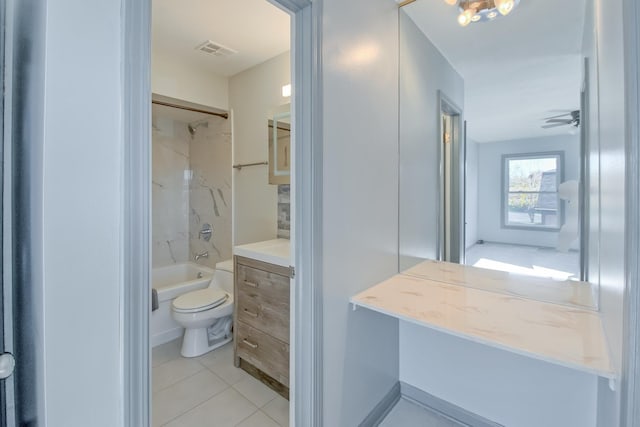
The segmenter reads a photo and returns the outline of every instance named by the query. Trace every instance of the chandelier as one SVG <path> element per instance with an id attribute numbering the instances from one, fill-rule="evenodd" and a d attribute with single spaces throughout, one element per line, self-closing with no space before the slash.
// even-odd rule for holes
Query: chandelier
<path id="1" fill-rule="evenodd" d="M 461 26 L 465 27 L 473 22 L 491 21 L 500 16 L 507 16 L 518 4 L 520 0 L 443 0 L 448 4 L 453 6 L 457 5 L 461 13 L 458 17 L 458 22 Z"/>

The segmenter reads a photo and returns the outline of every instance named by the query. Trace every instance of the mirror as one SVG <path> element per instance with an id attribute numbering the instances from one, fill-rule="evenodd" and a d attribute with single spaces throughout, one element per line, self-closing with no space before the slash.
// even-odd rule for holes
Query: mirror
<path id="1" fill-rule="evenodd" d="M 290 184 L 291 150 L 290 138 L 291 130 L 290 118 L 291 114 L 287 105 L 286 111 L 277 112 L 272 115 L 272 119 L 268 120 L 269 140 L 269 184 L 274 184 L 279 185 L 286 184 Z"/>
<path id="2" fill-rule="evenodd" d="M 598 288 L 588 282 L 589 266 L 597 262 L 597 204 L 598 161 L 597 118 L 597 58 L 593 0 L 542 1 L 538 0 L 505 1 L 512 6 L 503 17 L 494 0 L 465 1 L 417 0 L 400 8 L 400 120 L 399 271 L 433 277 L 439 265 L 425 260 L 440 260 L 483 268 L 469 285 L 485 288 L 503 274 L 524 275 L 518 294 L 537 299 L 597 308 Z M 579 301 L 567 295 L 580 293 Z M 510 289 L 492 289 L 510 294 Z"/>

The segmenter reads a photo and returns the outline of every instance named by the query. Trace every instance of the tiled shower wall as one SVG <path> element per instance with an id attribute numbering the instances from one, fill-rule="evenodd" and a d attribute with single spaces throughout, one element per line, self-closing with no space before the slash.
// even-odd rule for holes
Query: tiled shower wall
<path id="1" fill-rule="evenodd" d="M 201 259 L 197 262 L 215 269 L 215 263 L 232 258 L 232 212 L 231 173 L 232 149 L 230 120 L 218 117 L 212 116 L 208 120 L 208 127 L 199 127 L 191 144 L 190 159 L 191 170 L 189 222 L 191 260 L 197 253 L 208 252 L 210 257 Z M 213 230 L 212 237 L 209 243 L 199 238 L 199 232 L 205 223 L 211 224 Z"/>
<path id="2" fill-rule="evenodd" d="M 154 109 L 152 150 L 153 160 L 152 177 L 153 181 L 152 204 L 152 265 L 156 267 L 193 260 L 196 253 L 208 252 L 210 257 L 200 259 L 198 263 L 213 268 L 217 262 L 231 258 L 231 138 L 229 120 L 213 116 L 205 118 L 209 126 L 199 126 L 193 138 L 187 130 L 188 121 L 173 118 L 171 108 Z M 199 239 L 199 231 L 206 222 L 214 228 L 210 242 Z"/>

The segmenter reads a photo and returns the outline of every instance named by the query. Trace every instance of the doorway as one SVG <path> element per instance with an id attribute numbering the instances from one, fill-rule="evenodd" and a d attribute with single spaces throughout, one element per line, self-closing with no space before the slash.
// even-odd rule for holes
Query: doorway
<path id="1" fill-rule="evenodd" d="M 463 129 L 462 110 L 458 107 L 441 92 L 439 92 L 440 158 L 440 211 L 439 216 L 440 227 L 438 251 L 440 260 L 458 263 L 464 263 L 465 255 L 464 235 L 465 233 L 464 216 L 465 146 L 465 140 Z"/>
<path id="2" fill-rule="evenodd" d="M 298 367 L 290 373 L 291 398 L 290 413 L 299 425 L 312 425 L 321 417 L 321 372 L 314 357 L 320 350 L 320 308 L 314 287 L 319 285 L 319 270 L 313 266 L 319 262 L 318 251 L 321 229 L 319 216 L 299 216 L 297 212 L 320 212 L 320 194 L 314 191 L 316 183 L 321 181 L 320 158 L 311 154 L 319 148 L 311 145 L 313 141 L 319 142 L 320 129 L 311 127 L 312 116 L 316 120 L 320 110 L 314 101 L 318 83 L 320 47 L 317 33 L 321 16 L 318 8 L 313 8 L 308 0 L 272 2 L 291 16 L 292 47 L 291 76 L 290 82 L 292 87 L 290 111 L 293 118 L 291 128 L 291 164 L 300 165 L 291 176 L 293 209 L 290 227 L 292 232 L 291 257 L 296 268 L 291 287 L 291 322 L 297 326 L 291 329 L 290 365 Z M 125 194 L 127 210 L 133 214 L 127 224 L 126 261 L 125 276 L 133 285 L 125 288 L 124 303 L 128 321 L 125 331 L 127 343 L 125 361 L 128 394 L 125 398 L 125 413 L 129 425 L 137 426 L 149 424 L 151 388 L 149 376 L 149 348 L 142 343 L 148 342 L 149 330 L 148 314 L 140 312 L 140 307 L 149 307 L 151 302 L 150 284 L 149 272 L 142 267 L 151 261 L 149 247 L 139 243 L 151 240 L 148 226 L 150 195 L 138 190 L 151 187 L 150 146 L 135 141 L 150 141 L 149 131 L 143 127 L 146 122 L 151 130 L 148 100 L 149 89 L 145 84 L 149 82 L 150 53 L 148 49 L 151 3 L 128 2 L 126 15 L 126 48 L 130 51 L 125 90 L 131 114 L 125 114 L 125 125 L 130 142 L 125 157 L 127 165 Z M 251 169 L 243 165 L 237 172 L 248 173 Z M 231 109 L 229 112 L 232 122 L 238 114 Z M 268 126 L 265 118 L 265 137 Z M 140 407 L 139 402 L 148 402 Z M 304 287 L 296 283 L 305 283 Z"/>

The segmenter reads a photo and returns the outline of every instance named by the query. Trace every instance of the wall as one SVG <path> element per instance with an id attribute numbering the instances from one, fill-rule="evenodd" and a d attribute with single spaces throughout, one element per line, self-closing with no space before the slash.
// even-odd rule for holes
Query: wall
<path id="1" fill-rule="evenodd" d="M 478 144 L 478 172 L 479 178 L 478 199 L 481 203 L 478 212 L 478 238 L 490 242 L 510 243 L 546 247 L 557 247 L 558 232 L 554 231 L 522 230 L 502 228 L 502 196 L 503 192 L 502 171 L 502 154 L 509 154 L 534 153 L 553 151 L 564 151 L 564 180 L 579 180 L 579 135 L 567 135 L 542 138 L 533 138 L 511 141 Z"/>
<path id="2" fill-rule="evenodd" d="M 291 82 L 290 63 L 290 53 L 286 52 L 261 64 L 232 77 L 229 82 L 229 103 L 232 110 L 233 144 L 233 164 L 252 163 L 268 160 L 268 134 L 267 119 L 274 109 L 290 102 L 289 98 L 282 97 L 281 87 Z M 278 226 L 278 201 L 277 186 L 268 184 L 268 166 L 254 166 L 233 171 L 234 237 L 234 244 L 243 244 L 276 238 Z"/>
<path id="3" fill-rule="evenodd" d="M 228 111 L 229 103 L 228 78 L 217 75 L 205 69 L 200 65 L 189 64 L 181 60 L 176 60 L 154 50 L 152 56 L 152 92 L 161 95 L 195 103 Z"/>
<path id="4" fill-rule="evenodd" d="M 46 419 L 37 425 L 76 427 L 86 426 L 109 427 L 121 425 L 123 416 L 122 395 L 122 290 L 123 151 L 122 22 L 122 6 L 120 1 L 61 0 L 47 3 L 46 26 L 46 75 L 44 99 L 44 125 L 42 254 L 44 289 L 44 343 Z"/>
<path id="5" fill-rule="evenodd" d="M 215 263 L 232 259 L 232 215 L 231 160 L 232 156 L 231 125 L 229 120 L 219 117 L 209 116 L 205 119 L 208 126 L 199 126 L 190 142 L 189 206 L 189 257 L 192 261 L 196 254 L 205 252 L 209 254 L 208 258 L 203 258 L 196 262 L 215 269 Z M 213 230 L 211 239 L 207 242 L 199 238 L 199 233 L 205 223 L 210 224 Z"/>
<path id="6" fill-rule="evenodd" d="M 323 426 L 357 426 L 398 380 L 398 324 L 396 320 L 367 310 L 352 311 L 347 301 L 351 296 L 396 273 L 398 268 L 398 121 L 398 17 L 397 4 L 390 0 L 323 0 L 323 7 L 323 219 L 323 401 Z"/>
<path id="7" fill-rule="evenodd" d="M 152 142 L 153 167 L 152 172 L 152 265 L 157 267 L 194 260 L 195 253 L 209 252 L 209 257 L 200 259 L 198 263 L 214 268 L 216 263 L 231 258 L 231 210 L 231 137 L 229 120 L 219 117 L 189 113 L 167 107 L 154 106 Z M 213 231 L 211 239 L 208 243 L 199 238 L 199 232 L 205 223 L 211 224 Z M 187 130 L 188 122 L 207 123 L 198 127 L 193 137 Z"/>
<path id="8" fill-rule="evenodd" d="M 599 157 L 600 163 L 599 175 L 592 176 L 592 181 L 599 178 L 600 185 L 599 190 L 600 230 L 593 237 L 599 246 L 598 255 L 598 269 L 600 289 L 600 308 L 606 333 L 609 343 L 614 367 L 620 372 L 622 361 L 622 355 L 625 269 L 624 265 L 625 251 L 624 213 L 625 209 L 625 170 L 624 47 L 622 21 L 623 17 L 622 0 L 614 0 L 608 1 L 596 0 L 595 19 L 598 28 L 596 44 L 598 60 L 598 87 L 591 87 L 591 93 L 598 93 L 598 134 L 592 135 L 592 139 L 600 139 L 591 148 L 592 157 Z M 599 421 L 601 427 L 618 425 L 620 401 L 619 391 L 612 393 L 603 381 L 599 389 Z M 590 265 L 596 259 L 590 259 Z M 592 192 L 598 188 L 592 188 Z"/>
<path id="9" fill-rule="evenodd" d="M 413 266 L 419 260 L 437 257 L 438 212 L 439 188 L 439 163 L 438 148 L 440 139 L 438 133 L 439 114 L 437 102 L 437 94 L 439 89 L 460 108 L 464 108 L 464 83 L 462 78 L 435 47 L 417 27 L 404 11 L 400 11 L 400 163 L 400 243 L 399 250 L 401 271 Z"/>
<path id="10" fill-rule="evenodd" d="M 478 239 L 478 217 L 479 199 L 478 195 L 479 185 L 479 173 L 478 144 L 467 137 L 466 145 L 466 177 L 465 200 L 465 220 L 466 224 L 465 231 L 465 246 L 467 250 L 476 243 Z"/>
<path id="11" fill-rule="evenodd" d="M 190 140 L 186 122 L 175 120 L 165 115 L 160 115 L 156 113 L 153 117 L 152 140 L 152 267 L 166 266 L 174 263 L 185 262 L 189 260 L 189 191 L 188 176 L 184 173 L 189 171 L 190 155 L 189 157 Z"/>
<path id="12" fill-rule="evenodd" d="M 406 322 L 400 322 L 400 380 L 474 413 L 509 427 L 596 427 L 597 380 L 595 376 L 504 351 L 432 330 Z"/>

